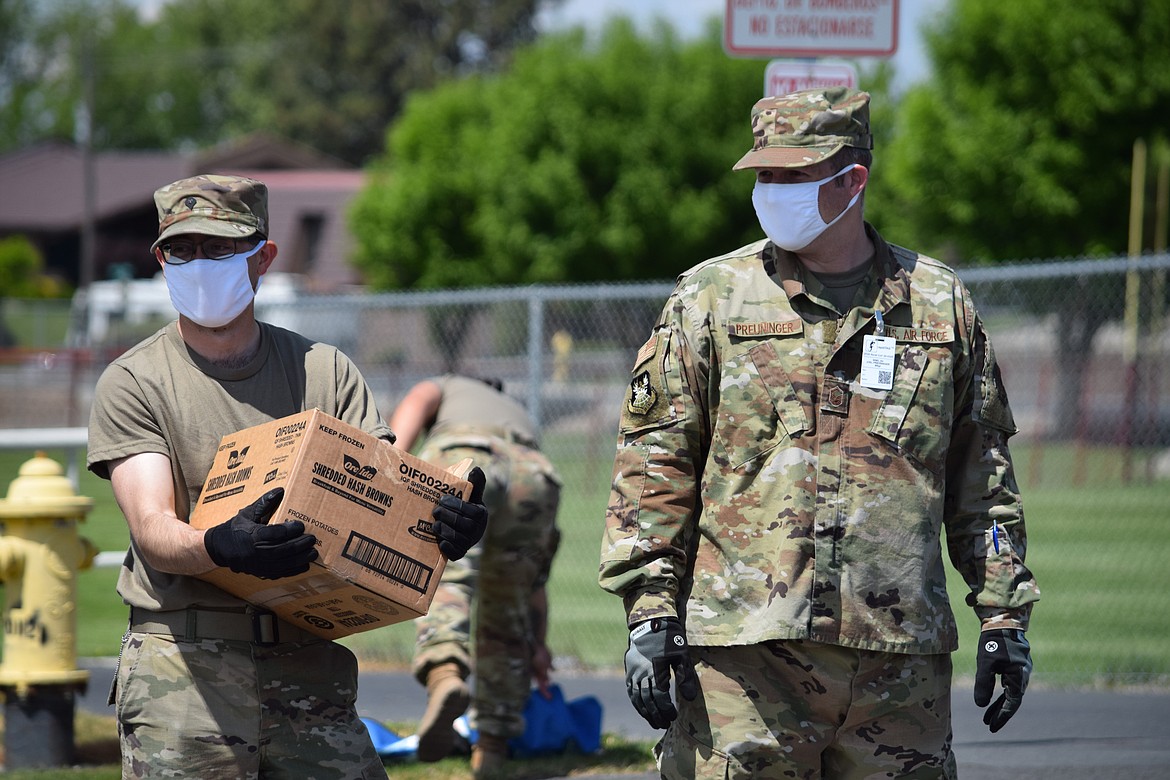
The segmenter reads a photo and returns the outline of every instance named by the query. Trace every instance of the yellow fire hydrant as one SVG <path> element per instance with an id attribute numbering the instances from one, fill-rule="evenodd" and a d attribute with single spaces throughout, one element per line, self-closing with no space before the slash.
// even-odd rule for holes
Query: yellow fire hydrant
<path id="1" fill-rule="evenodd" d="M 75 695 L 86 688 L 90 672 L 76 668 L 77 572 L 91 566 L 98 551 L 91 542 L 78 534 L 77 526 L 92 508 L 93 499 L 77 495 L 57 462 L 39 453 L 20 467 L 18 476 L 10 485 L 6 499 L 0 499 L 0 579 L 5 587 L 3 660 L 0 664 L 0 687 L 5 699 L 5 769 L 63 765 L 73 762 L 74 743 L 73 734 Z"/>

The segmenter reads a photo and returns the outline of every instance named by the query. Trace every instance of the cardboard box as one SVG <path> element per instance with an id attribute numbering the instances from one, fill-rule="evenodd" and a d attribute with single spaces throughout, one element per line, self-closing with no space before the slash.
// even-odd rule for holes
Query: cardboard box
<path id="1" fill-rule="evenodd" d="M 446 563 L 433 532 L 432 510 L 445 492 L 466 498 L 470 493 L 469 482 L 315 409 L 224 436 L 190 519 L 193 527 L 207 528 L 226 521 L 269 490 L 282 485 L 286 493 L 271 523 L 300 519 L 317 539 L 319 557 L 306 573 L 271 581 L 217 567 L 200 578 L 323 637 L 333 639 L 415 618 L 427 612 Z"/>

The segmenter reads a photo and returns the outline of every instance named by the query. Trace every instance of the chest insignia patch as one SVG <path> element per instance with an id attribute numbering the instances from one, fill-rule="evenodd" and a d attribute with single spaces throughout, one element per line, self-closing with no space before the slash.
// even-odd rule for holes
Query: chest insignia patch
<path id="1" fill-rule="evenodd" d="M 630 394 L 627 400 L 627 409 L 632 414 L 645 415 L 654 407 L 657 400 L 657 392 L 651 385 L 649 371 L 643 371 L 632 379 L 630 387 Z"/>

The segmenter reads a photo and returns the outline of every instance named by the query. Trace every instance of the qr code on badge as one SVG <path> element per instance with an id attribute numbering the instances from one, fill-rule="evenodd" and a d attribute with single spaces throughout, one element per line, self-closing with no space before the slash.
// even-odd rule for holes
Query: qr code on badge
<path id="1" fill-rule="evenodd" d="M 878 374 L 879 383 L 883 385 L 888 385 L 892 383 L 892 371 L 879 371 Z"/>

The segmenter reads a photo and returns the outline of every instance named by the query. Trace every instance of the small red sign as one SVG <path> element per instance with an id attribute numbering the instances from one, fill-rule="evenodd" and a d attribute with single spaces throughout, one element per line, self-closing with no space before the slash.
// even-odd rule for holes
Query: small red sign
<path id="1" fill-rule="evenodd" d="M 830 62 L 818 60 L 787 60 L 777 59 L 769 62 L 765 70 L 764 97 L 784 95 L 801 90 L 835 86 L 857 88 L 858 78 L 856 67 L 846 62 Z"/>

